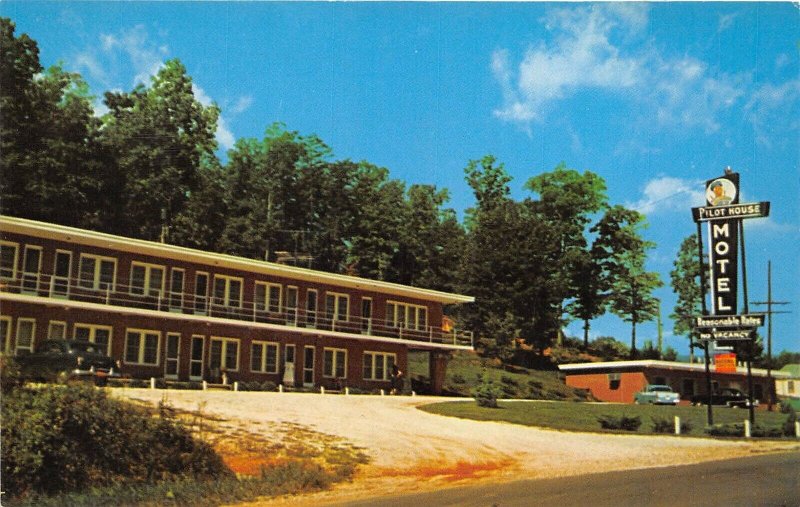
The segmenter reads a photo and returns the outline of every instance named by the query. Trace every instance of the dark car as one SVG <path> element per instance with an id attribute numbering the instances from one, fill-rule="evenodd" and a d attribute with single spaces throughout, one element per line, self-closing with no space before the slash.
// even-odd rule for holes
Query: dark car
<path id="1" fill-rule="evenodd" d="M 120 363 L 104 353 L 99 345 L 90 342 L 70 340 L 47 340 L 40 343 L 32 353 L 16 357 L 22 377 L 27 380 L 52 381 L 65 381 L 75 379 L 94 380 L 97 385 L 104 385 L 108 378 L 119 377 Z"/>
<path id="2" fill-rule="evenodd" d="M 724 405 L 735 408 L 749 408 L 749 402 L 748 397 L 740 390 L 733 388 L 722 388 L 712 393 L 711 405 Z M 708 403 L 708 394 L 699 394 L 691 397 L 691 401 L 693 405 L 700 405 Z M 753 400 L 753 406 L 758 406 L 758 400 Z"/>

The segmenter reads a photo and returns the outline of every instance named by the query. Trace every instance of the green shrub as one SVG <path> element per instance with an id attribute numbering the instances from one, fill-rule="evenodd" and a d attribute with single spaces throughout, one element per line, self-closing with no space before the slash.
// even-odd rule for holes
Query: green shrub
<path id="1" fill-rule="evenodd" d="M 162 408 L 158 418 L 143 409 L 122 401 L 108 398 L 103 391 L 86 385 L 48 386 L 41 389 L 18 389 L 1 399 L 3 424 L 0 455 L 3 489 L 11 498 L 34 494 L 52 494 L 126 482 L 148 483 L 185 477 L 200 478 L 221 477 L 231 473 L 208 444 L 193 439 L 190 433 L 170 417 L 170 411 Z"/>
<path id="2" fill-rule="evenodd" d="M 458 374 L 454 374 L 451 379 L 451 381 L 455 384 L 465 384 L 466 380 L 462 375 Z"/>
<path id="3" fill-rule="evenodd" d="M 674 419 L 663 417 L 652 417 L 652 429 L 654 433 L 674 433 Z M 681 421 L 680 426 L 681 434 L 685 434 L 691 431 L 692 425 L 685 421 Z"/>
<path id="4" fill-rule="evenodd" d="M 501 388 L 492 382 L 491 378 L 485 377 L 479 385 L 474 389 L 472 393 L 478 405 L 483 407 L 494 408 L 498 408 L 497 400 L 502 394 Z"/>
<path id="5" fill-rule="evenodd" d="M 603 429 L 631 431 L 637 431 L 641 425 L 641 419 L 639 416 L 633 417 L 629 417 L 624 414 L 619 416 L 609 415 L 603 415 L 597 418 L 598 421 Z"/>
<path id="6" fill-rule="evenodd" d="M 4 395 L 9 393 L 13 390 L 22 385 L 23 382 L 19 366 L 13 358 L 4 354 L 0 353 L 0 386 Z"/>
<path id="7" fill-rule="evenodd" d="M 797 415 L 795 411 L 791 406 L 787 404 L 788 410 L 784 413 L 787 413 L 787 418 L 783 425 L 783 434 L 786 436 L 795 436 L 795 423 L 797 420 Z"/>
<path id="8" fill-rule="evenodd" d="M 502 375 L 501 378 L 501 382 L 506 385 L 513 386 L 517 386 L 518 384 L 516 380 L 511 377 L 506 375 Z"/>
<path id="9" fill-rule="evenodd" d="M 705 432 L 712 436 L 735 437 L 744 437 L 745 434 L 744 423 L 727 423 L 725 424 L 718 424 L 705 428 Z M 784 428 L 778 427 L 766 427 L 756 424 L 751 426 L 751 437 L 766 438 L 778 438 L 784 436 Z"/>

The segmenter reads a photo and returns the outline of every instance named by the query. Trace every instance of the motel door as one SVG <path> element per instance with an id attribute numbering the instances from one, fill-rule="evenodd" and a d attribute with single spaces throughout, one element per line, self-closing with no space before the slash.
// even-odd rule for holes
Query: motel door
<path id="1" fill-rule="evenodd" d="M 303 383 L 304 387 L 314 387 L 314 375 L 315 353 L 315 347 L 311 346 L 305 346 L 304 349 L 303 376 Z"/>
<path id="2" fill-rule="evenodd" d="M 202 380 L 203 372 L 204 341 L 204 336 L 193 336 L 191 340 L 190 371 L 190 380 Z"/>
<path id="3" fill-rule="evenodd" d="M 181 335 L 177 333 L 168 333 L 167 335 L 165 365 L 165 378 L 174 379 L 178 378 L 180 343 L 180 339 Z"/>
<path id="4" fill-rule="evenodd" d="M 284 367 L 283 384 L 292 388 L 295 384 L 295 344 L 286 344 L 284 358 Z"/>

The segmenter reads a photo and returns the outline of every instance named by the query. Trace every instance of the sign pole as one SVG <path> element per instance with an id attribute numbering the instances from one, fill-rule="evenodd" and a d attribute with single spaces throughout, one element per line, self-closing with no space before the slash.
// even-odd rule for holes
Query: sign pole
<path id="1" fill-rule="evenodd" d="M 703 261 L 702 228 L 702 224 L 698 220 L 697 225 L 697 242 L 698 246 L 701 292 L 701 307 L 703 316 L 708 316 L 708 310 L 706 300 L 706 292 L 707 282 L 705 276 L 705 267 Z M 710 358 L 709 349 L 710 341 L 706 341 L 702 346 L 704 353 L 705 372 L 707 392 L 707 426 L 713 425 L 712 392 L 712 383 L 710 369 Z"/>
<path id="2" fill-rule="evenodd" d="M 752 357 L 753 358 L 755 336 L 748 342 L 747 368 L 748 393 L 749 403 L 749 419 L 752 425 L 755 425 L 755 412 L 753 400 Z M 744 232 L 744 222 L 740 220 L 738 225 L 739 229 L 740 246 L 742 262 L 742 273 L 744 304 L 744 315 L 749 314 L 749 304 L 747 286 L 747 277 Z"/>

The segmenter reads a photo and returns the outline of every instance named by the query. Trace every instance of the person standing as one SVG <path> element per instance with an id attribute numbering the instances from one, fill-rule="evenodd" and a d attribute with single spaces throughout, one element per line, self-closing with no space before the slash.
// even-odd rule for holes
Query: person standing
<path id="1" fill-rule="evenodd" d="M 403 383 L 402 377 L 403 373 L 399 368 L 397 364 L 393 364 L 391 370 L 391 389 L 390 394 L 392 395 L 397 394 L 402 391 Z"/>

